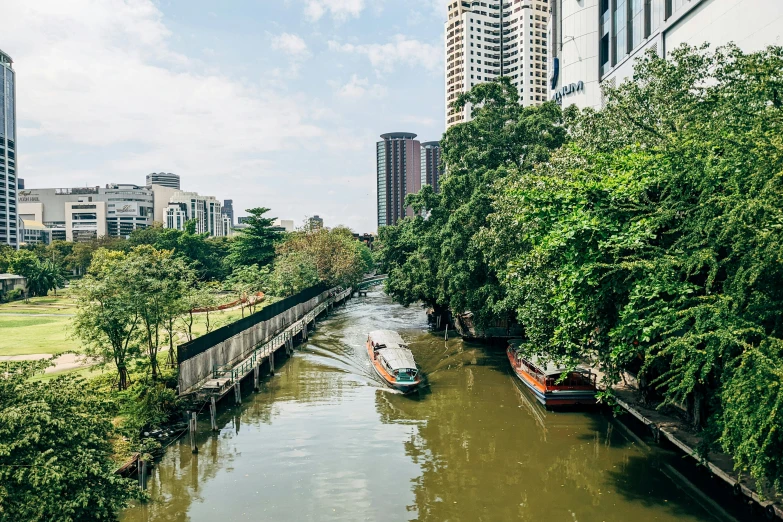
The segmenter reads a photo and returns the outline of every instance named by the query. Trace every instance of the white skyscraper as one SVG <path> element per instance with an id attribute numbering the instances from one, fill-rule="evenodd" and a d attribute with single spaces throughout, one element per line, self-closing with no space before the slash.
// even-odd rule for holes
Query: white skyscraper
<path id="1" fill-rule="evenodd" d="M 457 0 L 449 3 L 445 34 L 446 66 L 446 127 L 472 119 L 470 106 L 461 111 L 454 111 L 450 106 L 460 93 L 469 91 L 472 86 L 504 76 L 509 77 L 518 90 L 522 105 L 537 105 L 547 100 L 547 40 L 548 0 Z"/>

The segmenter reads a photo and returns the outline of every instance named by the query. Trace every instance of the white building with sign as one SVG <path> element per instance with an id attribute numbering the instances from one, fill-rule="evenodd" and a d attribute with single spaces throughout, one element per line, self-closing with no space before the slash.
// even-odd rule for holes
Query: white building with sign
<path id="1" fill-rule="evenodd" d="M 549 47 L 550 98 L 560 102 L 564 106 L 574 104 L 581 108 L 589 107 L 600 108 L 602 104 L 601 86 L 615 86 L 632 77 L 634 62 L 650 48 L 660 56 L 667 56 L 682 43 L 698 46 L 706 42 L 713 48 L 733 42 L 746 52 L 758 51 L 769 45 L 782 45 L 783 1 L 777 0 L 552 0 L 550 4 Z"/>
<path id="2" fill-rule="evenodd" d="M 225 230 L 221 202 L 213 196 L 202 196 L 195 192 L 175 191 L 169 198 L 166 206 L 163 211 L 163 227 L 184 230 L 186 221 L 195 220 L 195 233 L 206 233 L 212 236 L 223 236 L 228 235 L 230 231 Z M 159 207 L 162 201 L 158 203 Z"/>
<path id="3" fill-rule="evenodd" d="M 116 237 L 128 237 L 133 230 L 151 226 L 153 221 L 153 192 L 147 188 L 129 184 L 109 184 L 105 188 L 91 187 L 31 189 L 18 191 L 18 206 L 19 216 L 22 220 L 42 223 L 50 231 L 52 240 L 85 241 L 105 236 Z"/>

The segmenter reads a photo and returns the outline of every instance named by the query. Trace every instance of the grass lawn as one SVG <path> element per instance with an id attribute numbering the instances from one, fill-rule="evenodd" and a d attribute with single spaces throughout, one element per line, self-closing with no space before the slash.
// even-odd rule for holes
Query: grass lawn
<path id="1" fill-rule="evenodd" d="M 71 314 L 75 313 L 75 300 L 67 296 L 56 296 L 50 295 L 46 297 L 39 297 L 31 298 L 26 302 L 23 300 L 0 304 L 0 315 L 7 313 L 42 314 Z"/>
<path id="2" fill-rule="evenodd" d="M 62 317 L 38 316 L 31 314 L 27 316 L 9 316 L 0 315 L 0 355 L 58 354 L 70 350 L 79 350 L 81 344 L 73 339 L 69 339 L 67 329 L 71 318 L 66 316 Z"/>

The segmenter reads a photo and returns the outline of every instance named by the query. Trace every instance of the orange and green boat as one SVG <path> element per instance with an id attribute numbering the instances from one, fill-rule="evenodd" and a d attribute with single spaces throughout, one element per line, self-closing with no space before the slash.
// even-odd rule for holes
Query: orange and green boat
<path id="1" fill-rule="evenodd" d="M 519 349 L 522 341 L 518 340 L 511 340 L 507 349 L 508 359 L 516 375 L 522 382 L 535 396 L 539 402 L 548 407 L 557 406 L 592 405 L 596 403 L 596 375 L 586 368 L 569 368 L 560 366 L 537 357 L 525 358 Z"/>
<path id="2" fill-rule="evenodd" d="M 390 386 L 404 393 L 408 393 L 416 390 L 421 382 L 420 373 L 416 366 L 412 353 L 397 332 L 389 330 L 378 330 L 369 333 L 366 345 L 371 364 L 380 378 Z"/>

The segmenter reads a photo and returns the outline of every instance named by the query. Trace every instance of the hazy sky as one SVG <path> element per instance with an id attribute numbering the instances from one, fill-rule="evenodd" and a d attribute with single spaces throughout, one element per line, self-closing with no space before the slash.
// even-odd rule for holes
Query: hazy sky
<path id="1" fill-rule="evenodd" d="M 422 140 L 439 139 L 444 129 L 443 28 L 446 0 L 11 0 L 0 0 L 1 17 L 0 48 L 12 57 L 17 74 L 19 175 L 29 188 L 105 185 L 110 182 L 144 183 L 146 173 L 164 171 L 180 174 L 184 189 L 234 200 L 235 215 L 252 206 L 270 206 L 273 216 L 302 222 L 306 215 L 319 214 L 328 226 L 344 223 L 359 232 L 376 231 L 375 143 L 382 132 L 415 131 Z"/>

